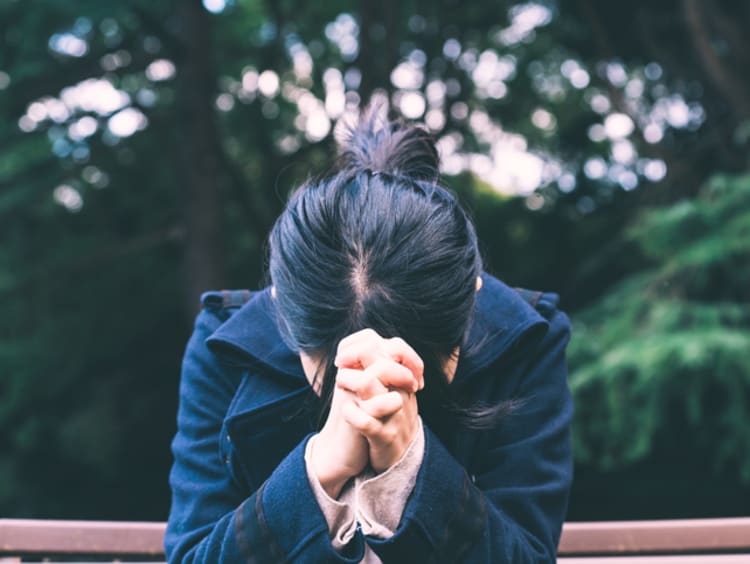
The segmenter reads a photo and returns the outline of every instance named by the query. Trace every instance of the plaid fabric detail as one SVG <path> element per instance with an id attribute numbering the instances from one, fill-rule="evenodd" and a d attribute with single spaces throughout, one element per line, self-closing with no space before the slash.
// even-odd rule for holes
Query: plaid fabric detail
<path id="1" fill-rule="evenodd" d="M 441 538 L 437 544 L 434 562 L 459 562 L 474 545 L 483 534 L 487 517 L 486 501 L 480 490 L 473 485 L 467 474 L 464 479 L 463 490 L 460 503 L 453 518 L 448 522 Z"/>
<path id="2" fill-rule="evenodd" d="M 241 289 L 239 290 L 222 290 L 223 306 L 225 308 L 237 308 L 242 306 L 251 298 L 252 294 L 248 289 Z"/>
<path id="3" fill-rule="evenodd" d="M 247 564 L 257 564 L 274 563 L 283 564 L 287 562 L 272 536 L 265 519 L 262 504 L 262 499 L 265 482 L 255 494 L 240 505 L 235 513 L 234 527 L 235 537 L 240 553 Z"/>
<path id="4" fill-rule="evenodd" d="M 540 291 L 535 291 L 522 288 L 515 288 L 515 289 L 525 301 L 535 308 L 538 304 L 539 300 L 544 293 Z"/>

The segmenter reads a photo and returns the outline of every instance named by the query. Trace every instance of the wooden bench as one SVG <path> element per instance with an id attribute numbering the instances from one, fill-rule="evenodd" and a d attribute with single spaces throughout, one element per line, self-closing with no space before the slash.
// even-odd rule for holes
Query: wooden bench
<path id="1" fill-rule="evenodd" d="M 567 564 L 729 564 L 738 563 L 750 564 L 750 518 L 718 519 L 565 523 L 559 549 L 560 557 L 557 562 Z M 68 561 L 77 557 L 102 561 L 165 561 L 162 543 L 165 523 L 147 522 L 65 521 L 0 519 L 0 562 L 12 562 L 50 560 Z"/>

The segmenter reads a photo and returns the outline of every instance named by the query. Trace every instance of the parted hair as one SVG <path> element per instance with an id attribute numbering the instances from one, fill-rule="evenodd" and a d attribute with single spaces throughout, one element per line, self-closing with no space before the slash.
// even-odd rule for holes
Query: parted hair
<path id="1" fill-rule="evenodd" d="M 337 374 L 333 361 L 339 341 L 357 331 L 369 327 L 384 337 L 400 337 L 413 347 L 425 362 L 425 390 L 419 394 L 420 408 L 446 402 L 447 383 L 441 367 L 457 348 L 464 345 L 475 306 L 477 277 L 483 271 L 474 225 L 454 194 L 440 184 L 438 152 L 429 132 L 417 125 L 388 121 L 378 107 L 369 107 L 345 131 L 339 142 L 339 158 L 329 174 L 307 181 L 295 191 L 273 227 L 269 242 L 269 273 L 274 286 L 277 322 L 284 340 L 292 350 L 305 352 L 323 360 L 318 374 L 326 413 Z"/>

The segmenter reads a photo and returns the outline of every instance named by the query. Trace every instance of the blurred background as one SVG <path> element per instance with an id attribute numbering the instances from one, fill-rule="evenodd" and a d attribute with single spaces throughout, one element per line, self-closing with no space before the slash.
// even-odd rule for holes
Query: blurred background
<path id="1" fill-rule="evenodd" d="M 263 286 L 266 234 L 292 188 L 331 163 L 336 122 L 374 95 L 389 99 L 393 115 L 425 123 L 438 140 L 446 183 L 459 193 L 476 218 L 488 269 L 511 285 L 558 291 L 575 327 L 569 359 L 577 410 L 574 425 L 576 470 L 569 520 L 736 516 L 750 511 L 750 140 L 750 3 L 728 0 L 397 1 L 191 0 L 0 0 L 0 516 L 164 520 L 169 506 L 168 476 L 181 355 L 203 290 Z"/>

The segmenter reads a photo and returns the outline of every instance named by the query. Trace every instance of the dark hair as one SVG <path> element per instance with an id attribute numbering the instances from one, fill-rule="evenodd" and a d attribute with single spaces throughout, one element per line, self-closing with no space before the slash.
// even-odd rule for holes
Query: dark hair
<path id="1" fill-rule="evenodd" d="M 401 337 L 415 349 L 425 363 L 425 390 L 420 393 L 420 406 L 449 405 L 442 365 L 465 340 L 472 318 L 476 297 L 476 279 L 483 269 L 474 226 L 455 196 L 439 184 L 438 154 L 430 134 L 418 126 L 386 121 L 377 108 L 369 108 L 348 131 L 340 146 L 338 164 L 328 176 L 306 182 L 294 193 L 270 234 L 270 276 L 276 290 L 277 323 L 285 341 L 294 350 L 315 354 L 323 360 L 317 378 L 322 377 L 321 388 L 326 410 L 332 393 L 336 368 L 332 365 L 338 343 L 349 334 L 369 327 L 384 337 Z"/>

